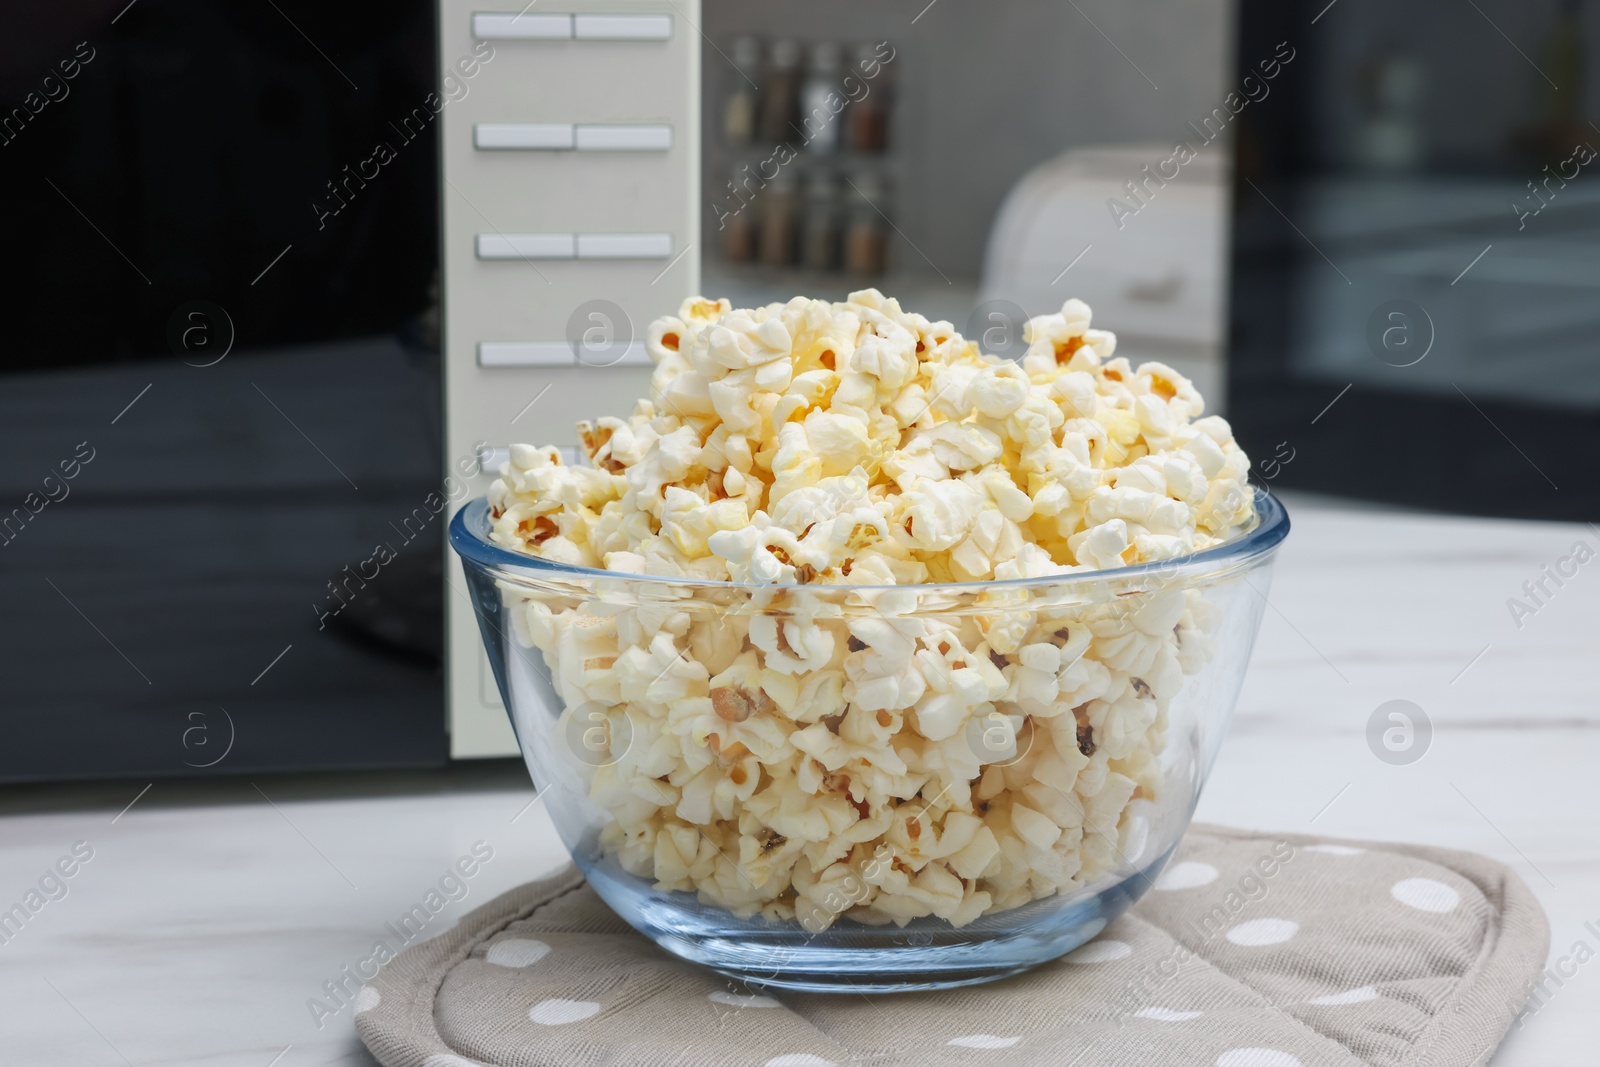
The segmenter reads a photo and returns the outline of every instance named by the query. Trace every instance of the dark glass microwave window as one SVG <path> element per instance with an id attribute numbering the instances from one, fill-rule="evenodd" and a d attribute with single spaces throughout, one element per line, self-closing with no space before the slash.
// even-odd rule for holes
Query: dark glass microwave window
<path id="1" fill-rule="evenodd" d="M 423 103 L 435 87 L 431 4 L 210 4 L 186 0 L 154 0 L 132 6 L 112 25 L 122 5 L 26 5 L 0 16 L 8 41 L 0 51 L 0 189 L 8 206 L 5 233 L 14 268 L 1 300 L 9 330 L 0 360 L 9 369 L 166 358 L 169 318 L 184 301 L 207 300 L 228 310 L 240 350 L 384 332 L 425 307 L 436 261 L 436 153 L 432 111 Z M 384 144 L 395 158 L 377 168 L 373 156 Z"/>
<path id="2" fill-rule="evenodd" d="M 1281 440 L 1297 447 L 1279 482 L 1462 510 L 1577 516 L 1595 513 L 1597 492 L 1576 461 L 1600 444 L 1600 131 L 1590 119 L 1599 108 L 1600 10 L 1578 3 L 1542 3 L 1343 0 L 1322 10 L 1245 1 L 1239 13 L 1239 78 L 1285 43 L 1295 54 L 1266 97 L 1239 116 L 1234 209 L 1231 413 L 1252 451 L 1269 454 Z"/>
<path id="3" fill-rule="evenodd" d="M 126 0 L 113 4 L 37 5 L 0 15 L 0 178 L 12 266 L 0 299 L 8 334 L 0 353 L 0 597 L 8 607 L 0 633 L 11 694 L 0 714 L 9 741 L 0 755 L 0 779 L 201 773 L 438 763 L 446 752 L 441 659 L 443 520 L 425 504 L 441 481 L 436 297 L 438 208 L 433 5 L 219 4 Z M 374 565 L 380 544 L 394 556 Z"/>

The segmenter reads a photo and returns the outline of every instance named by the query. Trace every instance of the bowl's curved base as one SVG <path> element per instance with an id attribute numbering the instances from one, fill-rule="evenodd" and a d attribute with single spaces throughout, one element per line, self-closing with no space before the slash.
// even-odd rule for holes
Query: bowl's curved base
<path id="1" fill-rule="evenodd" d="M 1024 973 L 1039 964 L 1030 963 L 1011 967 L 916 974 L 877 975 L 821 974 L 807 976 L 785 975 L 775 979 L 765 974 L 733 971 L 725 968 L 713 968 L 719 973 L 755 988 L 830 994 L 852 993 L 871 994 L 930 991 L 982 984 Z"/>
<path id="2" fill-rule="evenodd" d="M 822 935 L 811 935 L 795 924 L 738 919 L 687 894 L 650 890 L 636 877 L 623 873 L 608 859 L 579 862 L 590 884 L 617 914 L 670 953 L 753 987 L 824 993 L 883 993 L 931 990 L 978 984 L 1016 975 L 1064 955 L 1093 938 L 1149 888 L 1176 848 L 1176 844 L 1148 865 L 1097 891 L 1074 899 L 1046 898 L 1021 907 L 985 916 L 959 931 L 940 919 L 915 920 L 903 927 L 839 923 Z"/>

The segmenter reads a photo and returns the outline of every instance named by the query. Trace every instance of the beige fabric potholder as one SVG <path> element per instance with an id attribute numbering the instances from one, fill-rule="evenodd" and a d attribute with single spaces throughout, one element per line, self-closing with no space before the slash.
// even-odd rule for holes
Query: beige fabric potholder
<path id="1" fill-rule="evenodd" d="M 1486 1061 L 1515 1016 L 1548 954 L 1548 925 L 1530 890 L 1507 867 L 1479 855 L 1429 847 L 1260 834 L 1195 825 L 1152 890 L 1096 939 L 1061 960 L 1008 980 L 945 991 L 891 995 L 760 993 L 670 956 L 616 917 L 573 870 L 510 892 L 465 916 L 456 927 L 395 957 L 356 999 L 358 1033 L 385 1067 L 799 1067 L 1050 1064 L 1251 1067 L 1454 1067 Z"/>

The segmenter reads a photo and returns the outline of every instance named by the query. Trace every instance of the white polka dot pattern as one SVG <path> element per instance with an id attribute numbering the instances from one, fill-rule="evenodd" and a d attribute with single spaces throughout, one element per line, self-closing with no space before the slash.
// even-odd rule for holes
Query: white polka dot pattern
<path id="1" fill-rule="evenodd" d="M 984 1034 L 973 1034 L 952 1039 L 947 1044 L 954 1046 L 981 1049 L 1000 1049 L 1015 1046 L 1023 1039 L 1019 1036 L 1006 1037 Z"/>
<path id="2" fill-rule="evenodd" d="M 1125 958 L 1132 954 L 1132 946 L 1125 942 L 1114 940 L 1099 940 L 1088 943 L 1064 957 L 1064 962 L 1076 964 L 1089 964 L 1113 961 Z"/>
<path id="3" fill-rule="evenodd" d="M 1195 861 L 1189 861 L 1176 864 L 1164 871 L 1154 884 L 1153 888 L 1162 891 L 1173 891 L 1203 886 L 1218 880 L 1219 870 L 1211 864 Z"/>
<path id="4" fill-rule="evenodd" d="M 1182 1022 L 1201 1017 L 1203 1013 L 1196 1011 L 1182 1011 L 1161 1007 L 1149 1007 L 1135 1013 L 1135 1017 L 1164 1022 Z"/>
<path id="5" fill-rule="evenodd" d="M 1339 1062 L 1361 1063 L 1360 1040 L 1375 1029 L 1398 1035 L 1397 1056 L 1414 1055 L 1422 1045 L 1403 1037 L 1427 1011 L 1404 992 L 1440 954 L 1483 951 L 1484 930 L 1526 931 L 1537 905 L 1483 894 L 1478 887 L 1504 878 L 1505 867 L 1483 858 L 1392 845 L 1329 845 L 1309 840 L 1287 846 L 1274 837 L 1211 833 L 1194 829 L 1172 861 L 1134 882 L 1148 891 L 1123 919 L 1092 911 L 1077 925 L 1077 950 L 1013 982 L 1020 990 L 1072 983 L 1071 1017 L 1093 1016 L 1118 1025 L 1096 1049 L 1096 1060 L 1116 1064 L 1172 1059 L 1173 1067 L 1318 1067 L 1332 1052 L 1349 1051 Z M 727 1050 L 742 1067 L 851 1067 L 850 1055 L 829 1037 L 830 1008 L 787 1023 L 788 1009 L 805 1007 L 781 992 L 683 969 L 676 996 L 640 1004 L 636 981 L 673 981 L 642 962 L 661 960 L 645 939 L 628 953 L 612 913 L 572 874 L 580 890 L 563 899 L 564 911 L 511 924 L 468 917 L 457 940 L 417 953 L 433 974 L 455 974 L 430 994 L 421 970 L 403 966 L 342 998 L 364 1039 L 392 1049 L 398 1035 L 412 1067 L 490 1067 L 542 1046 L 582 1047 L 622 1060 L 617 1048 L 649 1048 L 665 1062 L 698 1065 Z M 997 989 L 943 993 L 935 1004 L 877 1001 L 884 1009 L 848 1043 L 895 1050 L 909 1062 L 984 1065 L 1065 1063 L 1081 1052 L 1081 1037 L 1058 1011 L 998 1013 L 982 1001 Z M 1499 1033 L 1487 1010 L 1476 1034 L 1438 1034 L 1434 1048 L 1453 1047 L 1440 1062 L 1480 1062 Z M 1532 976 L 1546 959 L 1526 935 L 1504 958 Z M 1285 1012 L 1243 1011 L 1240 993 L 1268 996 Z M 440 1044 L 440 1033 L 471 1033 L 471 1044 Z M 1500 991 L 1481 984 L 1462 990 L 1482 998 Z M 1145 861 L 1162 853 L 1152 828 Z M 1127 848 L 1129 825 L 1122 824 L 1116 844 Z M 1260 867 L 1270 893 L 1251 880 Z M 747 1042 L 742 1056 L 723 1042 Z M 1264 865 L 1270 854 L 1285 873 Z"/>
<path id="6" fill-rule="evenodd" d="M 1443 914 L 1453 910 L 1460 904 L 1460 895 L 1456 890 L 1445 884 L 1429 878 L 1410 878 L 1397 883 L 1391 889 L 1391 895 L 1398 901 L 1412 908 L 1426 912 Z"/>
<path id="7" fill-rule="evenodd" d="M 529 1018 L 536 1023 L 553 1026 L 578 1022 L 591 1017 L 600 1011 L 602 1005 L 591 1001 L 576 1001 L 558 998 L 543 1000 L 530 1009 Z"/>
<path id="8" fill-rule="evenodd" d="M 1231 928 L 1226 935 L 1227 940 L 1236 945 L 1251 947 L 1265 946 L 1283 943 L 1294 937 L 1299 929 L 1299 924 L 1291 920 L 1279 918 L 1262 918 L 1246 921 Z"/>
<path id="9" fill-rule="evenodd" d="M 496 942 L 490 945 L 485 954 L 485 960 L 491 964 L 508 968 L 524 968 L 533 965 L 550 953 L 551 947 L 544 942 L 534 939 L 507 938 Z"/>

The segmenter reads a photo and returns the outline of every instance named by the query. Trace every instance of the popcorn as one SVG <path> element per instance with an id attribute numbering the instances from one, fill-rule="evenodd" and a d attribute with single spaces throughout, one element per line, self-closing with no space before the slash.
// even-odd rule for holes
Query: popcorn
<path id="1" fill-rule="evenodd" d="M 1254 521 L 1248 459 L 1186 378 L 1162 363 L 1129 364 L 1079 299 L 1027 323 L 1021 364 L 987 357 L 949 325 L 909 313 L 873 289 L 836 304 L 802 298 L 751 310 L 695 298 L 648 328 L 652 392 L 629 416 L 578 424 L 589 467 L 567 467 L 556 449 L 516 445 L 489 494 L 494 541 L 558 564 L 690 580 L 697 584 L 633 582 L 589 596 L 504 585 L 510 629 L 518 644 L 541 652 L 566 711 L 556 729 L 603 740 L 578 766 L 592 801 L 612 817 L 599 842 L 624 870 L 744 916 L 793 921 L 816 933 L 843 919 L 878 925 L 932 917 L 956 925 L 1111 877 L 1142 818 L 1168 793 L 1162 762 L 1171 703 L 1210 657 L 1219 611 L 1193 590 L 1146 586 L 1088 602 L 1067 586 L 926 588 L 929 583 L 1046 579 L 1178 558 L 1234 538 Z"/>

